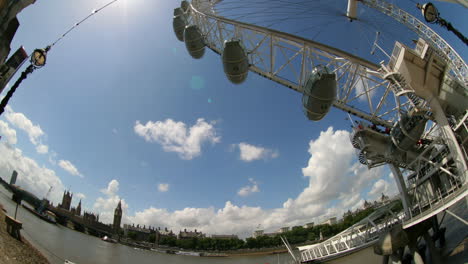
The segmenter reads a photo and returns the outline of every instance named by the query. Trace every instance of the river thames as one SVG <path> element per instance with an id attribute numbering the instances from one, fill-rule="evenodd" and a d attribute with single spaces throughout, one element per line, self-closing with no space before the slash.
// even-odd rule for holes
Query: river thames
<path id="1" fill-rule="evenodd" d="M 27 211 L 23 207 L 18 207 L 18 219 L 23 222 L 23 226 L 22 235 L 44 254 L 52 263 L 64 263 L 65 258 L 77 264 L 108 263 L 116 264 L 119 263 L 166 263 L 183 264 L 190 263 L 195 264 L 208 263 L 231 264 L 235 263 L 242 264 L 288 263 L 292 260 L 288 254 L 272 255 L 250 257 L 201 257 L 185 256 L 164 254 L 146 250 L 136 249 L 123 245 L 104 242 L 98 238 L 81 233 L 59 225 L 50 224 L 41 220 Z M 356 254 L 334 261 L 334 263 L 362 263 L 363 258 L 368 263 L 380 263 L 380 257 L 374 255 L 371 249 L 367 249 Z M 15 205 L 11 200 L 11 194 L 2 187 L 0 187 L 0 203 L 4 205 L 9 214 L 14 214 Z"/>
<path id="2" fill-rule="evenodd" d="M 23 222 L 23 226 L 22 235 L 46 256 L 51 263 L 64 263 L 65 258 L 77 264 L 108 263 L 116 264 L 119 263 L 154 263 L 195 264 L 208 263 L 231 264 L 235 263 L 240 264 L 272 264 L 279 263 L 283 264 L 291 262 L 291 258 L 288 254 L 241 257 L 200 257 L 173 255 L 166 254 L 145 250 L 137 249 L 119 244 L 113 244 L 105 242 L 96 237 L 90 236 L 59 225 L 50 224 L 41 220 L 27 211 L 23 208 L 19 206 L 17 218 Z M 374 254 L 372 247 L 343 258 L 335 260 L 329 263 L 340 264 L 347 263 L 351 264 L 366 263 L 381 263 L 381 257 Z M 11 194 L 1 186 L 0 189 L 0 203 L 4 205 L 9 215 L 14 214 L 15 206 L 11 199 Z"/>

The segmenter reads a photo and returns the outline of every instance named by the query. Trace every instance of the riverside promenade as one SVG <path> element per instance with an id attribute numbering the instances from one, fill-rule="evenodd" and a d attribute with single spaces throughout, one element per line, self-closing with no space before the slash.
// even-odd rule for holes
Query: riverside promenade
<path id="1" fill-rule="evenodd" d="M 28 241 L 22 236 L 22 241 L 18 241 L 18 240 L 12 237 L 7 233 L 5 219 L 5 214 L 4 209 L 2 204 L 0 204 L 0 264 L 37 264 L 48 264 L 49 262 L 40 252 L 30 245 Z M 6 212 L 10 215 L 13 212 Z"/>
<path id="2" fill-rule="evenodd" d="M 120 264 L 133 263 L 146 264 L 163 263 L 186 264 L 250 264 L 279 263 L 283 264 L 290 263 L 291 257 L 287 254 L 256 255 L 252 254 L 244 254 L 254 252 L 231 252 L 235 253 L 245 253 L 240 255 L 227 253 L 225 257 L 197 257 L 162 253 L 114 243 L 107 243 L 98 238 L 58 225 L 54 225 L 41 220 L 33 215 L 28 211 L 21 207 L 18 210 L 18 219 L 23 222 L 23 228 L 22 235 L 47 257 L 51 264 L 63 264 L 66 259 L 78 264 L 93 264 L 97 263 L 108 264 Z M 443 254 L 443 263 L 464 264 L 468 258 L 466 247 L 467 227 L 451 216 L 447 214 L 442 226 L 447 226 L 447 244 Z M 5 229 L 4 214 L 0 211 L 0 264 L 9 263 L 49 263 L 38 254 L 33 253 L 34 248 L 26 247 L 24 251 L 14 249 L 13 254 L 4 255 L 5 250 L 11 247 L 24 246 L 7 235 Z M 382 263 L 382 257 L 374 254 L 373 248 L 368 248 L 348 256 L 331 261 L 330 264 L 339 264 Z M 9 214 L 14 214 L 15 205 L 11 199 L 11 194 L 0 186 L 0 203 L 4 204 Z M 466 201 L 462 201 L 458 205 L 453 207 L 453 211 L 468 219 Z M 12 259 L 19 256 L 23 257 L 20 259 Z M 10 240 L 5 244 L 6 238 Z"/>

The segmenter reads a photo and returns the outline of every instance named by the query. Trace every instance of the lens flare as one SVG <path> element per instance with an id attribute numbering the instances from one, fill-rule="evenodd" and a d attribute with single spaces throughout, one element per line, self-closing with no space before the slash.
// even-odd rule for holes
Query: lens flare
<path id="1" fill-rule="evenodd" d="M 199 90 L 203 89 L 205 85 L 205 81 L 203 77 L 197 75 L 193 75 L 191 79 L 190 84 L 191 89 L 195 90 Z"/>

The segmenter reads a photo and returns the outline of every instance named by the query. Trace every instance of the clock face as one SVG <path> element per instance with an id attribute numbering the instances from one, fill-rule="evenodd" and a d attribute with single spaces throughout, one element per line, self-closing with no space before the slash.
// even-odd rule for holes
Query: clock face
<path id="1" fill-rule="evenodd" d="M 430 3 L 426 3 L 428 4 L 425 4 L 423 8 L 424 8 L 424 17 L 426 21 L 430 23 L 436 21 L 436 20 L 438 16 L 438 12 L 434 5 Z"/>
<path id="2" fill-rule="evenodd" d="M 44 53 L 40 51 L 34 51 L 33 56 L 33 61 L 36 67 L 37 66 L 43 66 L 45 63 L 46 58 Z"/>

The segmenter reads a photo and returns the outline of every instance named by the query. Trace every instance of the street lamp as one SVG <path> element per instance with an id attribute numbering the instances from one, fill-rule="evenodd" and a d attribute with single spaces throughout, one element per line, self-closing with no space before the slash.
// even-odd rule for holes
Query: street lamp
<path id="1" fill-rule="evenodd" d="M 421 8 L 421 10 L 426 22 L 431 23 L 437 22 L 436 21 L 438 18 L 439 20 L 439 13 L 437 9 L 431 2 L 424 4 Z"/>
<path id="2" fill-rule="evenodd" d="M 43 67 L 46 63 L 47 55 L 47 51 L 50 49 L 48 48 L 44 49 L 36 49 L 31 56 L 30 62 L 37 68 Z"/>
<path id="3" fill-rule="evenodd" d="M 455 29 L 451 23 L 440 17 L 440 15 L 435 5 L 430 2 L 427 3 L 423 5 L 417 4 L 417 8 L 421 9 L 421 11 L 426 22 L 433 24 L 438 24 L 450 31 L 451 31 L 467 45 L 468 45 L 468 39 L 460 32 L 456 29 Z"/>
<path id="4" fill-rule="evenodd" d="M 46 63 L 47 56 L 47 52 L 50 50 L 50 46 L 48 46 L 44 49 L 38 49 L 34 50 L 30 58 L 30 63 L 31 63 L 21 74 L 21 75 L 8 92 L 2 100 L 0 104 L 0 116 L 5 110 L 5 108 L 11 98 L 16 90 L 23 80 L 27 78 L 27 76 L 31 73 L 36 69 L 43 67 Z"/>
<path id="5" fill-rule="evenodd" d="M 82 23 L 100 11 L 114 3 L 119 0 L 112 0 L 100 8 L 92 11 L 92 13 L 77 23 L 76 23 L 68 30 L 55 41 L 44 49 L 35 49 L 30 58 L 30 65 L 23 71 L 18 79 L 14 84 L 0 103 L 0 116 L 5 110 L 5 108 L 13 94 L 16 90 L 22 81 L 27 78 L 27 76 L 31 73 L 36 69 L 43 67 L 46 63 L 47 56 L 47 52 L 56 44 Z"/>

